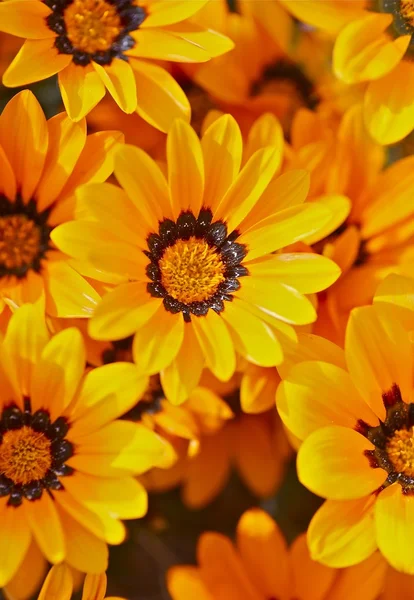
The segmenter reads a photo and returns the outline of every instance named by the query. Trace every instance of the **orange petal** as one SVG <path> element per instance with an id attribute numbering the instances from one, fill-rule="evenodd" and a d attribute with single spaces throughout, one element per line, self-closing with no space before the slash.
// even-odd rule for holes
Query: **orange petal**
<path id="1" fill-rule="evenodd" d="M 14 201 L 16 194 L 16 180 L 14 172 L 11 166 L 8 158 L 3 148 L 0 145 L 0 170 L 2 174 L 2 177 L 0 181 L 0 193 L 4 194 L 8 199 Z"/>
<path id="2" fill-rule="evenodd" d="M 70 600 L 72 596 L 73 586 L 73 580 L 70 568 L 65 563 L 60 565 L 56 565 L 51 568 L 46 578 L 37 600 L 55 600 L 59 597 L 59 600 Z"/>
<path id="3" fill-rule="evenodd" d="M 0 509 L 0 525 L 2 533 L 0 537 L 0 586 L 3 587 L 10 581 L 17 571 L 22 562 L 30 544 L 31 538 L 30 527 L 21 508 L 9 507 L 6 504 L 7 498 L 2 498 Z"/>
<path id="4" fill-rule="evenodd" d="M 55 38 L 56 34 L 47 25 L 46 20 L 48 16 L 52 14 L 51 9 L 46 5 L 36 0 L 20 0 L 19 2 L 15 1 L 11 1 L 6 5 L 0 4 L 0 13 L 1 31 L 19 37 L 37 40 L 47 38 Z"/>
<path id="5" fill-rule="evenodd" d="M 45 116 L 35 96 L 30 91 L 25 90 L 12 98 L 3 111 L 0 118 L 0 143 L 4 150 L 14 171 L 17 184 L 20 188 L 23 199 L 27 201 L 32 197 L 41 176 L 48 146 L 48 134 Z"/>
<path id="6" fill-rule="evenodd" d="M 167 584 L 168 590 L 173 600 L 185 600 L 188 598 L 197 598 L 197 600 L 215 600 L 215 598 L 210 592 L 207 585 L 202 578 L 200 569 L 193 567 L 178 566 L 170 568 L 167 572 Z"/>

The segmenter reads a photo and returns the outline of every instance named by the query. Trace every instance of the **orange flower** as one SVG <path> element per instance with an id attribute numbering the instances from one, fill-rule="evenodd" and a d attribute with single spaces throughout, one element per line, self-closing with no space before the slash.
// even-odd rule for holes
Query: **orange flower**
<path id="1" fill-rule="evenodd" d="M 52 243 L 50 235 L 56 225 L 67 221 L 73 216 L 74 192 L 79 184 L 86 182 L 103 182 L 113 170 L 113 149 L 123 139 L 119 132 L 102 132 L 86 136 L 86 122 L 72 123 L 64 112 L 47 121 L 39 104 L 31 92 L 23 91 L 15 96 L 6 106 L 0 117 L 0 298 L 14 307 L 37 300 L 45 292 L 47 312 L 57 316 L 73 316 L 84 317 L 90 314 L 99 299 L 98 293 L 87 281 L 76 272 L 67 259 Z"/>
<path id="2" fill-rule="evenodd" d="M 383 589 L 386 564 L 377 553 L 358 566 L 345 569 L 330 568 L 313 561 L 309 555 L 304 534 L 299 536 L 288 549 L 279 527 L 268 514 L 258 508 L 244 512 L 238 524 L 235 544 L 222 534 L 211 532 L 202 533 L 198 543 L 197 552 L 198 566 L 175 566 L 167 572 L 167 585 L 173 600 L 189 600 L 195 598 L 202 600 L 258 600 L 269 599 L 288 600 L 294 598 L 300 600 L 347 600 L 358 597 L 367 600 L 376 600 Z M 387 593 L 382 600 L 393 600 L 396 596 Z M 405 600 L 413 597 L 403 593 L 399 598 Z M 404 591 L 413 590 L 413 583 L 410 577 L 410 587 Z"/>
<path id="3" fill-rule="evenodd" d="M 26 85 L 58 73 L 59 85 L 65 107 L 71 119 L 79 121 L 104 97 L 106 88 L 124 112 L 131 113 L 136 110 L 140 116 L 162 131 L 167 131 L 176 117 L 190 119 L 190 109 L 184 93 L 167 71 L 152 61 L 157 60 L 171 60 L 183 62 L 203 62 L 230 50 L 234 44 L 227 38 L 189 20 L 209 0 L 182 0 L 172 3 L 168 0 L 143 0 L 138 3 L 133 0 L 65 0 L 57 2 L 53 0 L 27 0 L 23 3 L 15 0 L 0 2 L 0 30 L 26 39 L 20 51 L 3 76 L 3 84 L 12 87 Z"/>

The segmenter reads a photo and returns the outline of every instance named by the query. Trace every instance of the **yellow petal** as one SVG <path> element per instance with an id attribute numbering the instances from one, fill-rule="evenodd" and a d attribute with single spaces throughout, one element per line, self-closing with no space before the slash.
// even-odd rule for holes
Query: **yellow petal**
<path id="1" fill-rule="evenodd" d="M 204 165 L 201 145 L 197 135 L 190 125 L 181 120 L 176 120 L 169 133 L 167 140 L 168 177 L 171 202 L 175 219 L 179 216 L 180 212 L 190 210 L 197 217 L 202 206 L 204 186 Z"/>
<path id="2" fill-rule="evenodd" d="M 207 365 L 217 378 L 223 381 L 227 380 L 231 377 L 235 370 L 236 366 L 234 346 L 224 320 L 217 314 L 210 309 L 208 313 L 205 317 L 195 317 L 193 320 L 193 327 L 199 343 L 204 353 Z"/>
<path id="3" fill-rule="evenodd" d="M 7 498 L 2 498 L 2 502 L 0 508 L 0 523 L 2 534 L 0 537 L 0 586 L 3 587 L 10 581 L 17 571 L 29 547 L 31 539 L 31 534 L 29 525 L 22 510 L 14 507 L 7 507 L 6 502 Z"/>
<path id="4" fill-rule="evenodd" d="M 93 287 L 67 263 L 62 261 L 50 261 L 47 266 L 47 270 L 45 273 L 47 296 L 47 309 L 49 314 L 59 317 L 90 317 L 99 301 L 100 297 Z"/>
<path id="5" fill-rule="evenodd" d="M 3 84 L 9 87 L 17 87 L 27 85 L 31 83 L 45 79 L 62 71 L 71 63 L 72 59 L 71 55 L 63 54 L 59 53 L 54 45 L 54 38 L 47 39 L 29 39 L 24 42 L 18 53 L 5 72 L 2 80 Z"/>
<path id="6" fill-rule="evenodd" d="M 298 453 L 297 467 L 299 480 L 309 489 L 320 496 L 334 500 L 348 500 L 360 498 L 375 491 L 383 484 L 387 477 L 385 469 L 371 467 L 369 460 L 365 453 L 373 449 L 373 445 L 359 433 L 346 427 L 328 426 L 315 431 L 305 440 Z"/>
<path id="7" fill-rule="evenodd" d="M 175 119 L 180 118 L 189 122 L 191 113 L 189 102 L 184 92 L 172 76 L 164 69 L 158 65 L 138 60 L 132 59 L 131 65 L 135 73 L 138 99 L 137 111 L 140 116 L 152 126 L 166 133 L 169 131 Z"/>
<path id="8" fill-rule="evenodd" d="M 410 42 L 410 35 L 401 36 L 394 40 L 384 32 L 391 24 L 394 17 L 390 14 L 372 13 L 347 25 L 338 36 L 334 49 L 333 58 L 333 65 L 336 75 L 348 84 L 362 81 L 378 79 L 391 71 L 400 61 L 404 55 Z"/>
<path id="9" fill-rule="evenodd" d="M 135 80 L 132 70 L 128 62 L 114 57 L 111 64 L 104 67 L 93 61 L 92 63 L 93 67 L 99 76 L 101 80 L 115 101 L 121 109 L 128 114 L 132 113 L 136 109 L 137 101 L 137 94 Z"/>
<path id="10" fill-rule="evenodd" d="M 153 0 L 150 5 L 149 13 L 146 17 L 142 25 L 143 28 L 159 27 L 182 21 L 192 16 L 207 4 L 208 0 L 194 0 L 190 3 L 186 0 L 170 0 L 167 5 L 161 0 Z"/>
<path id="11" fill-rule="evenodd" d="M 63 528 L 54 502 L 48 494 L 44 492 L 40 498 L 34 502 L 24 502 L 24 508 L 26 517 L 35 538 L 39 546 L 49 562 L 54 563 L 58 563 L 63 561 L 65 557 L 65 545 Z"/>
<path id="12" fill-rule="evenodd" d="M 105 573 L 102 573 L 97 575 L 93 575 L 87 574 L 84 583 L 83 591 L 82 600 L 103 600 L 105 596 L 107 585 L 107 577 Z"/>
<path id="13" fill-rule="evenodd" d="M 178 566 L 170 568 L 167 572 L 167 584 L 168 590 L 173 600 L 185 600 L 188 598 L 197 598 L 197 600 L 216 600 L 210 592 L 202 577 L 199 569 L 195 567 L 188 567 Z"/>
<path id="14" fill-rule="evenodd" d="M 80 66 L 68 61 L 66 68 L 60 70 L 58 80 L 63 102 L 66 110 L 70 118 L 74 121 L 79 121 L 92 110 L 105 95 L 105 86 L 98 74 L 91 65 L 85 66 Z"/>
<path id="15" fill-rule="evenodd" d="M 6 5 L 0 4 L 0 13 L 1 31 L 13 35 L 24 38 L 33 39 L 55 38 L 56 34 L 47 26 L 46 19 L 51 14 L 51 9 L 43 3 L 33 0 L 20 0 L 19 2 L 15 1 L 11 1 Z"/>
<path id="16" fill-rule="evenodd" d="M 374 495 L 358 499 L 342 501 L 327 500 L 316 513 L 312 519 L 308 531 L 308 544 L 312 558 L 334 568 L 346 567 L 357 564 L 369 557 L 377 548 L 373 510 L 376 499 Z"/>

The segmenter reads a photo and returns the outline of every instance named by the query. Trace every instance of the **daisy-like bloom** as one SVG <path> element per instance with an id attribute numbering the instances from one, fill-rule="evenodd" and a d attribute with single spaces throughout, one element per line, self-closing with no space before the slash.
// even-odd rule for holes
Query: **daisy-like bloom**
<path id="1" fill-rule="evenodd" d="M 292 172 L 272 181 L 281 161 L 281 148 L 260 146 L 260 136 L 251 139 L 249 159 L 240 170 L 243 146 L 239 128 L 234 119 L 227 115 L 213 122 L 200 141 L 190 126 L 181 120 L 176 120 L 167 139 L 168 184 L 159 166 L 140 149 L 127 145 L 115 153 L 115 174 L 122 188 L 107 184 L 83 186 L 78 195 L 79 203 L 78 219 L 55 228 L 51 235 L 59 249 L 76 259 L 79 269 L 95 273 L 94 277 L 117 285 L 99 303 L 89 324 L 91 338 L 103 340 L 118 340 L 134 334 L 133 354 L 136 364 L 147 374 L 161 373 L 161 381 L 167 398 L 177 403 L 185 400 L 197 384 L 205 364 L 220 380 L 228 380 L 236 369 L 236 353 L 261 366 L 272 366 L 283 360 L 279 338 L 295 336 L 291 324 L 305 324 L 315 320 L 316 312 L 306 294 L 324 289 L 338 278 L 339 268 L 329 259 L 309 254 L 271 254 L 286 245 L 319 230 L 330 217 L 330 211 L 316 203 L 305 203 L 308 181 L 306 172 Z"/>
<path id="2" fill-rule="evenodd" d="M 333 66 L 336 76 L 347 84 L 366 83 L 366 89 L 364 99 L 364 119 L 371 135 L 381 144 L 390 144 L 401 140 L 414 129 L 414 93 L 411 86 L 407 86 L 407 82 L 414 79 L 414 67 L 412 62 L 414 25 L 414 2 L 410 0 L 366 0 L 361 2 L 352 0 L 310 0 L 306 2 L 290 1 L 283 0 L 284 6 L 305 21 L 323 29 L 334 30 L 336 37 L 333 58 Z"/>
<path id="3" fill-rule="evenodd" d="M 242 0 L 236 3 L 236 11 L 230 11 L 225 0 L 219 0 L 206 6 L 198 15 L 202 23 L 210 23 L 235 41 L 235 49 L 214 61 L 201 65 L 183 65 L 184 69 L 193 84 L 188 86 L 187 95 L 191 101 L 192 96 L 198 98 L 198 105 L 204 108 L 204 113 L 215 104 L 225 111 L 234 115 L 243 132 L 247 132 L 256 118 L 266 112 L 270 112 L 280 119 L 286 135 L 289 136 L 292 119 L 297 109 L 301 107 L 331 112 L 336 112 L 353 100 L 354 89 L 344 85 L 333 95 L 333 87 L 339 87 L 339 82 L 330 72 L 329 60 L 332 48 L 332 40 L 317 33 L 300 29 L 290 16 L 278 2 L 253 2 Z"/>
<path id="4" fill-rule="evenodd" d="M 341 268 L 342 274 L 338 281 L 322 295 L 315 332 L 342 343 L 349 313 L 352 308 L 370 303 L 380 281 L 391 271 L 409 275 L 413 271 L 414 255 L 412 248 L 414 236 L 413 218 L 414 206 L 410 199 L 414 192 L 414 157 L 410 156 L 396 161 L 385 169 L 386 157 L 382 147 L 369 138 L 364 125 L 361 105 L 348 110 L 338 127 L 333 127 L 329 135 L 325 132 L 326 139 L 322 139 L 317 118 L 309 112 L 298 114 L 293 127 L 292 146 L 294 150 L 290 168 L 311 168 L 312 195 L 316 195 L 320 202 L 340 194 L 348 198 L 350 205 L 349 215 L 337 209 L 333 225 L 324 240 L 307 239 L 314 249 L 335 261 Z M 306 135 L 301 134 L 307 123 Z"/>
<path id="5" fill-rule="evenodd" d="M 65 564 L 53 566 L 49 572 L 45 580 L 37 600 L 71 600 L 74 589 L 74 584 L 71 570 Z M 109 597 L 105 595 L 107 586 L 107 578 L 105 573 L 101 573 L 94 575 L 88 574 L 85 578 L 83 588 L 82 600 L 123 600 L 122 598 L 116 597 Z"/>
<path id="6" fill-rule="evenodd" d="M 300 535 L 288 549 L 279 527 L 268 514 L 259 509 L 250 509 L 243 514 L 238 523 L 235 543 L 220 533 L 204 532 L 199 539 L 197 549 L 197 566 L 175 566 L 167 572 L 167 585 L 173 600 L 189 600 L 194 597 L 203 600 L 228 600 L 232 598 L 239 600 L 347 600 L 351 599 L 376 600 L 383 589 L 386 564 L 378 553 L 358 566 L 345 569 L 329 568 L 312 560 L 307 549 L 305 535 Z M 382 600 L 393 600 L 396 596 L 389 594 L 382 596 Z M 402 594 L 399 598 L 409 600 L 412 596 Z"/>
<path id="7" fill-rule="evenodd" d="M 414 575 L 414 554 L 409 546 L 414 506 L 413 399 L 413 365 L 411 335 L 413 324 L 413 293 L 404 301 L 405 285 L 396 288 L 397 306 L 393 305 L 389 287 L 384 289 L 374 305 L 353 309 L 347 326 L 344 355 L 338 347 L 335 353 L 320 352 L 319 359 L 298 363 L 289 370 L 277 393 L 277 404 L 283 421 L 294 436 L 303 441 L 298 454 L 298 476 L 304 485 L 327 500 L 314 517 L 308 530 L 308 541 L 312 557 L 331 566 L 348 566 L 364 560 L 378 548 L 393 568 Z M 402 316 L 402 308 L 406 312 L 411 305 L 411 319 Z"/>
<path id="8" fill-rule="evenodd" d="M 33 302 L 45 292 L 47 312 L 57 316 L 89 316 L 99 300 L 99 295 L 91 285 L 74 270 L 65 256 L 56 249 L 49 236 L 55 226 L 72 218 L 74 202 L 74 192 L 77 186 L 86 182 L 102 182 L 111 174 L 113 167 L 113 150 L 122 139 L 122 134 L 108 131 L 86 136 L 86 121 L 74 124 L 63 112 L 47 121 L 39 104 L 31 92 L 23 91 L 10 100 L 0 117 L 0 298 L 14 306 L 18 306 L 25 302 Z"/>
<path id="9" fill-rule="evenodd" d="M 107 543 L 120 544 L 125 536 L 125 528 L 120 520 L 141 517 L 147 512 L 146 490 L 132 477 L 159 463 L 164 456 L 166 442 L 139 424 L 115 420 L 132 406 L 146 382 L 140 378 L 135 367 L 128 363 L 118 363 L 85 372 L 85 349 L 81 333 L 75 328 L 66 329 L 50 339 L 43 316 L 43 307 L 38 304 L 25 304 L 12 315 L 1 349 L 0 444 L 0 587 L 7 585 L 24 565 L 43 571 L 45 559 L 51 563 L 65 562 L 82 572 L 99 573 L 107 568 Z M 28 581 L 33 585 L 33 576 Z"/>
<path id="10" fill-rule="evenodd" d="M 12 87 L 26 85 L 58 73 L 59 85 L 65 107 L 70 118 L 76 121 L 84 117 L 103 97 L 106 89 L 124 112 L 131 113 L 135 111 L 155 127 L 167 132 L 175 117 L 190 119 L 190 107 L 182 90 L 166 70 L 152 61 L 167 60 L 186 62 L 204 62 L 233 48 L 232 40 L 192 22 L 190 18 L 210 0 L 181 0 L 173 3 L 169 0 L 64 0 L 28 0 L 23 3 L 13 0 L 0 3 L 0 30 L 26 39 L 21 49 L 3 76 L 4 85 Z"/>
<path id="11" fill-rule="evenodd" d="M 187 401 L 179 407 L 170 407 L 168 413 L 158 412 L 158 423 L 164 423 L 164 429 L 175 435 L 168 438 L 177 452 L 178 460 L 170 469 L 155 468 L 139 479 L 149 491 L 162 491 L 180 485 L 183 502 L 192 509 L 206 506 L 224 489 L 233 468 L 237 471 L 244 484 L 256 495 L 264 498 L 272 495 L 283 479 L 292 451 L 279 417 L 274 407 L 276 391 L 279 380 L 276 369 L 262 368 L 248 364 L 243 373 L 237 373 L 229 382 L 221 383 L 208 372 L 204 373 L 199 385 L 192 393 Z M 193 439 L 184 439 L 185 428 L 191 428 L 192 423 Z M 151 417 L 157 420 L 157 414 L 155 410 Z"/>

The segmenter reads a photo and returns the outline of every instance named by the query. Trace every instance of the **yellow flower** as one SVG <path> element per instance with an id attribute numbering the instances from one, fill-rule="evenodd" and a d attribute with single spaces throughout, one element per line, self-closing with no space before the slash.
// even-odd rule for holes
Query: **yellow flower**
<path id="1" fill-rule="evenodd" d="M 20 51 L 3 76 L 4 86 L 20 86 L 44 79 L 57 73 L 63 101 L 70 118 L 78 122 L 104 97 L 106 89 L 125 113 L 135 112 L 161 131 L 167 131 L 176 117 L 190 118 L 190 109 L 184 93 L 167 71 L 152 61 L 167 60 L 183 62 L 204 62 L 233 48 L 231 40 L 213 31 L 194 23 L 190 19 L 208 0 L 181 0 L 173 3 L 169 0 L 145 0 L 138 2 L 134 0 L 66 0 L 62 2 L 29 0 L 23 3 L 13 0 L 0 3 L 0 30 L 26 39 Z"/>
<path id="2" fill-rule="evenodd" d="M 115 420 L 134 404 L 145 383 L 132 364 L 118 363 L 85 372 L 85 349 L 81 333 L 75 328 L 66 329 L 50 339 L 42 314 L 42 306 L 27 304 L 18 309 L 11 318 L 1 349 L 0 379 L 1 383 L 0 496 L 0 557 L 0 587 L 10 583 L 28 554 L 38 556 L 40 550 L 50 563 L 65 562 L 82 572 L 99 573 L 107 568 L 107 543 L 120 544 L 125 536 L 125 528 L 120 520 L 141 517 L 146 513 L 147 505 L 146 491 L 132 477 L 160 462 L 165 451 L 165 443 L 141 424 Z M 32 559 L 33 569 L 40 561 Z"/>
<path id="3" fill-rule="evenodd" d="M 122 189 L 109 184 L 85 186 L 79 191 L 79 219 L 54 229 L 51 236 L 59 248 L 76 259 L 91 276 L 118 285 L 103 297 L 90 322 L 89 333 L 95 339 L 116 340 L 135 334 L 133 349 L 134 361 L 148 374 L 160 373 L 167 399 L 182 402 L 197 384 L 205 364 L 221 380 L 228 380 L 235 370 L 237 353 L 262 366 L 272 366 L 282 360 L 279 337 L 295 335 L 290 325 L 312 322 L 316 317 L 313 305 L 305 295 L 325 288 L 338 278 L 339 270 L 331 260 L 310 254 L 271 254 L 286 245 L 319 230 L 330 217 L 330 211 L 314 203 L 303 204 L 307 190 L 307 177 L 305 172 L 292 172 L 272 181 L 281 161 L 280 149 L 273 147 L 255 147 L 257 139 L 252 140 L 250 157 L 240 171 L 243 147 L 240 131 L 234 119 L 225 115 L 210 126 L 200 141 L 189 125 L 180 120 L 175 121 L 167 140 L 168 184 L 159 166 L 138 148 L 126 146 L 117 153 L 115 172 Z"/>
<path id="4" fill-rule="evenodd" d="M 378 548 L 393 568 L 414 575 L 414 555 L 410 548 L 410 529 L 412 520 L 414 481 L 413 424 L 412 420 L 413 368 L 411 336 L 407 323 L 413 323 L 413 295 L 404 299 L 408 282 L 414 290 L 413 280 L 404 279 L 398 284 L 394 277 L 384 282 L 381 292 L 374 305 L 353 309 L 347 327 L 344 353 L 337 347 L 335 353 L 319 348 L 319 357 L 294 365 L 287 373 L 277 392 L 277 403 L 282 420 L 295 437 L 304 441 L 298 453 L 298 476 L 304 485 L 327 500 L 312 519 L 308 533 L 308 540 L 312 557 L 330 566 L 343 567 L 357 563 L 367 558 Z M 401 312 L 411 306 L 411 319 L 402 318 Z M 392 288 L 398 300 L 398 305 L 392 305 Z"/>
<path id="5" fill-rule="evenodd" d="M 412 38 L 414 31 L 414 2 L 410 0 L 383 1 L 374 3 L 349 0 L 310 0 L 306 2 L 290 1 L 282 0 L 286 8 L 305 21 L 323 29 L 330 30 L 337 34 L 333 55 L 333 67 L 336 75 L 347 84 L 366 83 L 364 106 L 364 118 L 371 135 L 381 144 L 390 144 L 399 141 L 414 129 L 414 90 L 406 83 L 414 79 L 414 66 L 411 59 L 413 45 Z"/>
<path id="6" fill-rule="evenodd" d="M 86 122 L 72 123 L 63 112 L 47 121 L 39 104 L 31 92 L 23 91 L 13 98 L 6 106 L 0 117 L 0 297 L 13 306 L 37 300 L 44 292 L 46 296 L 46 311 L 57 316 L 73 316 L 84 317 L 89 315 L 100 298 L 94 288 L 73 269 L 64 255 L 55 248 L 49 236 L 55 226 L 72 218 L 74 202 L 73 194 L 78 185 L 90 181 L 102 182 L 109 176 L 113 168 L 113 149 L 123 139 L 119 132 L 103 132 L 86 136 Z"/>
<path id="7" fill-rule="evenodd" d="M 71 600 L 74 589 L 74 583 L 70 569 L 64 564 L 52 567 L 45 580 L 37 600 Z M 105 573 L 93 575 L 87 575 L 84 581 L 82 599 L 85 600 L 118 600 L 123 600 L 122 598 L 105 596 L 107 584 L 107 578 Z"/>
<path id="8" fill-rule="evenodd" d="M 312 560 L 307 549 L 305 535 L 300 535 L 288 549 L 280 529 L 270 516 L 260 509 L 250 509 L 244 513 L 238 523 L 235 544 L 220 533 L 206 532 L 201 535 L 197 549 L 197 566 L 175 566 L 167 572 L 167 586 L 173 600 L 188 600 L 195 598 L 202 600 L 228 600 L 232 598 L 239 600 L 289 599 L 308 600 L 347 600 L 358 597 L 367 600 L 377 600 L 379 593 L 383 590 L 386 565 L 378 553 L 358 566 L 345 569 L 335 569 L 324 566 Z M 393 600 L 395 595 L 386 594 L 382 600 Z M 399 598 L 409 600 L 410 596 L 403 594 Z M 410 579 L 410 591 L 413 584 Z"/>

